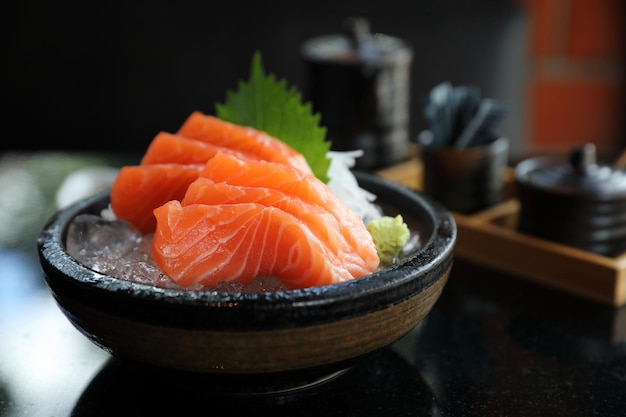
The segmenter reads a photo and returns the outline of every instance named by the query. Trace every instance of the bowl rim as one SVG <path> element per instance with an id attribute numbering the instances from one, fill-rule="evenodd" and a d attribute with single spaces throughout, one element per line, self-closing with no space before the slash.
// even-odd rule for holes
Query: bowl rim
<path id="1" fill-rule="evenodd" d="M 68 254 L 64 243 L 69 225 L 74 217 L 84 212 L 97 213 L 107 206 L 110 189 L 105 189 L 94 195 L 56 212 L 44 226 L 37 240 L 37 250 L 46 281 L 56 298 L 64 297 L 63 288 L 70 289 L 88 297 L 102 308 L 109 302 L 101 297 L 104 293 L 117 300 L 131 300 L 145 304 L 144 319 L 155 311 L 155 305 L 169 305 L 172 309 L 204 311 L 212 311 L 211 316 L 199 313 L 197 325 L 209 317 L 223 324 L 227 321 L 234 310 L 246 310 L 256 324 L 265 317 L 285 323 L 294 322 L 294 313 L 313 324 L 341 316 L 352 316 L 381 309 L 424 290 L 437 281 L 452 264 L 457 228 L 452 214 L 442 205 L 425 194 L 371 173 L 355 172 L 358 181 L 385 200 L 384 196 L 391 196 L 421 207 L 421 216 L 429 219 L 432 224 L 430 236 L 421 246 L 401 263 L 366 276 L 345 282 L 318 287 L 261 293 L 241 292 L 195 291 L 162 288 L 115 278 L 95 271 L 83 265 Z M 219 309 L 224 315 L 223 319 L 212 314 Z M 111 308 L 125 308 L 119 305 Z"/>

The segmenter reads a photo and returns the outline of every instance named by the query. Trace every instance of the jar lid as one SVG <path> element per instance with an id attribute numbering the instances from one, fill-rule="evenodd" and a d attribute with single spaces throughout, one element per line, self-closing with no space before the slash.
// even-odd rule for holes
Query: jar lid
<path id="1" fill-rule="evenodd" d="M 405 40 L 379 33 L 371 33 L 369 20 L 362 18 L 349 18 L 344 21 L 345 33 L 325 35 L 309 39 L 302 44 L 301 51 L 303 58 L 307 61 L 342 65 L 369 64 L 381 65 L 399 62 L 412 59 L 412 49 Z"/>
<path id="2" fill-rule="evenodd" d="M 569 155 L 569 159 L 550 157 L 543 157 L 531 158 L 521 162 L 515 168 L 516 180 L 524 185 L 542 189 L 550 192 L 573 195 L 580 195 L 605 199 L 622 198 L 626 197 L 626 172 L 615 168 L 609 165 L 601 165 L 596 162 L 596 147 L 592 144 L 587 144 L 581 147 L 574 148 Z"/>

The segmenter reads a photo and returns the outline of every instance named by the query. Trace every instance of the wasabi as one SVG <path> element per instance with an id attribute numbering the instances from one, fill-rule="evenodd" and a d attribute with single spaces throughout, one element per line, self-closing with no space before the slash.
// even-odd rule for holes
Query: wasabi
<path id="1" fill-rule="evenodd" d="M 394 263 L 410 238 L 410 232 L 408 226 L 404 221 L 402 216 L 399 214 L 394 217 L 389 216 L 385 216 L 372 220 L 367 224 L 367 228 L 373 238 L 381 263 L 386 264 L 390 264 Z"/>

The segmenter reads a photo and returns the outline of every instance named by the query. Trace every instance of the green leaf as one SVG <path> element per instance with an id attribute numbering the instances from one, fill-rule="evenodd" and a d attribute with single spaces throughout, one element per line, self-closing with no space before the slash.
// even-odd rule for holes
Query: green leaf
<path id="1" fill-rule="evenodd" d="M 252 127 L 265 132 L 279 139 L 304 155 L 315 176 L 326 183 L 328 181 L 327 172 L 331 161 L 327 156 L 331 143 L 326 140 L 326 128 L 320 125 L 320 113 L 313 113 L 311 103 L 303 103 L 301 95 L 294 86 L 288 87 L 285 79 L 277 80 L 274 75 L 265 73 L 262 64 L 261 53 L 257 50 L 253 56 L 249 81 L 239 81 L 237 91 L 227 90 L 225 103 L 216 103 L 216 116 L 223 120 L 245 126 Z"/>

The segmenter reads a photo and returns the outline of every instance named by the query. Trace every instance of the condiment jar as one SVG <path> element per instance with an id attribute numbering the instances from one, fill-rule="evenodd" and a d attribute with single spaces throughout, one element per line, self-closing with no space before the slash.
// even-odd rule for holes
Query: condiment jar
<path id="1" fill-rule="evenodd" d="M 591 252 L 607 256 L 617 256 L 626 250 L 626 172 L 609 165 L 597 164 L 595 144 L 586 144 L 571 151 L 568 158 L 560 156 L 546 156 L 531 158 L 520 162 L 515 168 L 515 177 L 520 205 L 520 211 L 517 227 L 519 231 Z"/>
<path id="2" fill-rule="evenodd" d="M 406 41 L 388 35 L 370 32 L 369 22 L 363 18 L 351 18 L 346 20 L 346 32 L 316 37 L 305 41 L 301 46 L 301 54 L 305 65 L 306 79 L 304 93 L 312 104 L 314 111 L 321 114 L 321 124 L 327 128 L 327 139 L 331 141 L 333 150 L 349 151 L 359 149 L 364 150 L 364 155 L 356 160 L 356 168 L 368 170 L 391 165 L 409 157 L 410 68 L 412 59 L 412 49 Z"/>
<path id="3" fill-rule="evenodd" d="M 504 174 L 508 164 L 509 142 L 508 138 L 490 132 L 484 136 L 490 138 L 484 142 L 471 146 L 460 148 L 453 146 L 429 145 L 419 147 L 421 160 L 423 168 L 421 174 L 423 191 L 445 205 L 450 210 L 464 214 L 472 214 L 500 203 L 504 197 Z"/>

